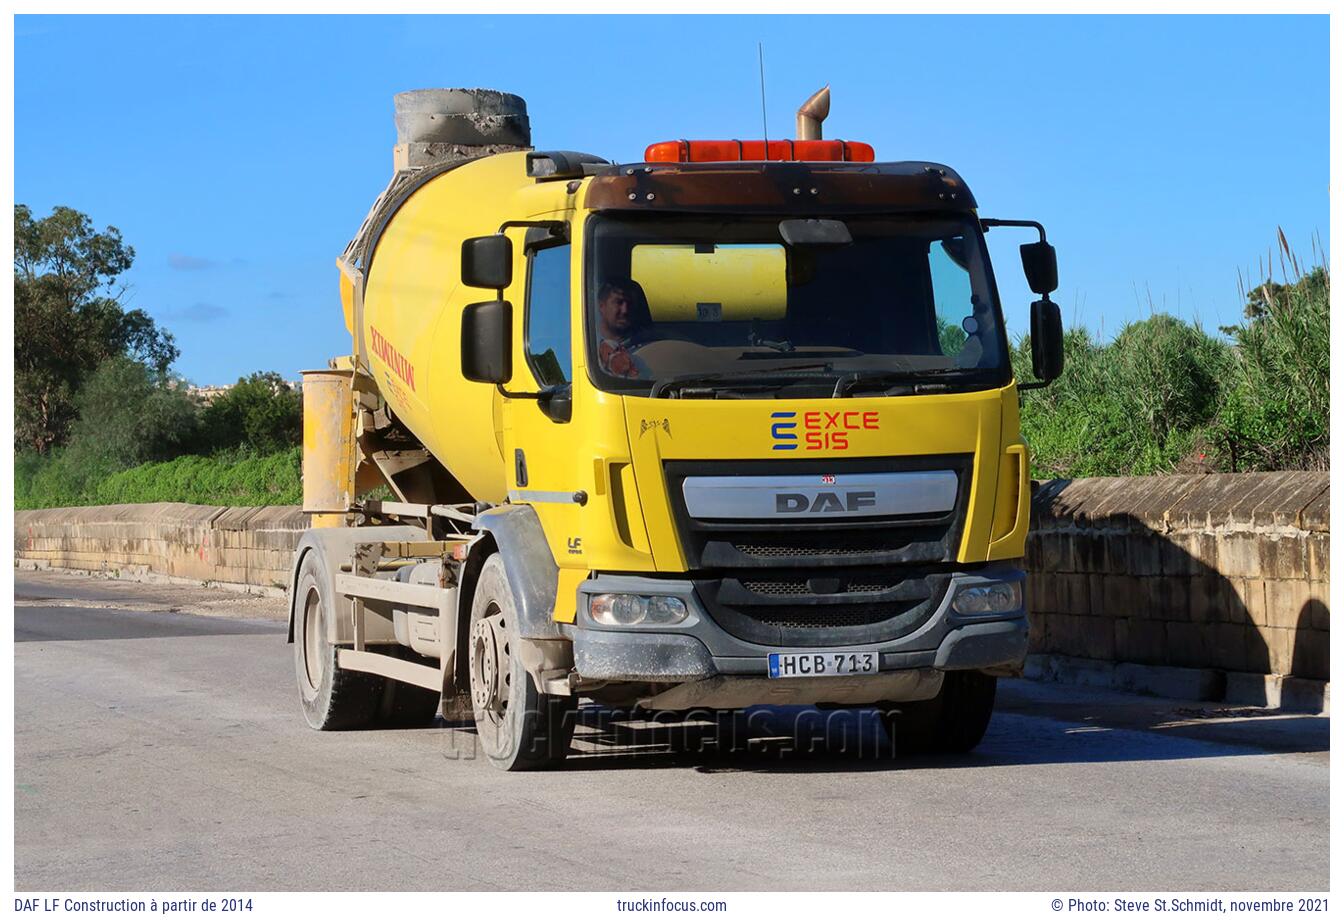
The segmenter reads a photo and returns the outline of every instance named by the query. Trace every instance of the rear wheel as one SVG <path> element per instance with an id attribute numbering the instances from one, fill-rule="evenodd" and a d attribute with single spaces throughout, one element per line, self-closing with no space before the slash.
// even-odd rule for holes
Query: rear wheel
<path id="1" fill-rule="evenodd" d="M 302 708 L 307 722 L 317 730 L 334 730 L 364 727 L 374 720 L 384 692 L 384 681 L 380 676 L 343 669 L 337 664 L 336 647 L 328 639 L 328 626 L 335 618 L 335 599 L 327 596 L 325 563 L 319 551 L 308 551 L 302 559 L 296 584 L 294 637 L 295 667 Z"/>
<path id="2" fill-rule="evenodd" d="M 390 727 L 411 727 L 427 725 L 434 721 L 439 712 L 441 699 L 441 692 L 404 682 L 387 679 L 375 719 L 379 725 Z M 424 659 L 405 646 L 395 646 L 387 651 L 401 658 L 419 664 L 427 664 L 437 667 L 437 661 Z"/>
<path id="3" fill-rule="evenodd" d="M 516 612 L 500 555 L 491 556 L 482 568 L 473 599 L 468 642 L 468 659 L 472 704 L 478 736 L 485 753 L 496 766 L 511 771 L 539 769 L 561 762 L 568 753 L 575 726 L 577 697 L 541 693 L 514 652 L 518 641 Z"/>
<path id="4" fill-rule="evenodd" d="M 977 671 L 946 671 L 940 693 L 931 700 L 887 704 L 881 711 L 882 721 L 887 730 L 896 753 L 966 753 L 975 748 L 981 741 L 991 718 L 995 699 L 997 678 Z"/>

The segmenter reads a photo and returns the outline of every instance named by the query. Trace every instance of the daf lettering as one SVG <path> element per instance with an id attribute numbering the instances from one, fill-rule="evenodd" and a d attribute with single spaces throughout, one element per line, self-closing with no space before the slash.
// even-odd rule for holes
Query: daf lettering
<path id="1" fill-rule="evenodd" d="M 776 513 L 853 513 L 876 506 L 876 491 L 852 491 L 843 494 L 843 498 L 835 492 L 821 492 L 811 499 L 804 493 L 776 493 Z"/>

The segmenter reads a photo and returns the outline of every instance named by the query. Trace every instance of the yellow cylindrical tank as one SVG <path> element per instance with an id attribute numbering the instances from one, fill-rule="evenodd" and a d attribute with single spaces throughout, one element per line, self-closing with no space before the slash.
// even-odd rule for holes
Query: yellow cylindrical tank
<path id="1" fill-rule="evenodd" d="M 500 398 L 492 385 L 467 381 L 460 373 L 461 315 L 466 304 L 495 299 L 495 291 L 466 287 L 460 283 L 462 240 L 495 233 L 508 221 L 525 219 L 564 205 L 564 183 L 538 183 L 526 175 L 525 153 L 506 153 L 468 162 L 427 181 L 395 212 L 379 236 L 366 270 L 363 304 L 364 341 L 369 369 L 381 393 L 397 417 L 478 501 L 502 502 L 507 492 Z M 522 316 L 518 290 L 525 271 L 521 246 L 515 244 L 515 288 L 505 293 L 514 300 L 515 316 Z"/>

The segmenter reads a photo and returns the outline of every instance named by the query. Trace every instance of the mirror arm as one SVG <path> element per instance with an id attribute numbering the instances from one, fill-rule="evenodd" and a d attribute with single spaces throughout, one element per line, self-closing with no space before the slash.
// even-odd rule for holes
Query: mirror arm
<path id="1" fill-rule="evenodd" d="M 1025 391 L 1039 389 L 1043 388 L 1049 385 L 1053 381 L 1029 381 L 1017 383 L 1017 389 L 1020 391 Z"/>
<path id="2" fill-rule="evenodd" d="M 559 393 L 563 393 L 568 385 L 554 386 L 545 390 L 533 392 L 520 391 L 516 392 L 505 389 L 502 384 L 496 384 L 497 391 L 502 395 L 509 398 L 532 399 L 536 401 L 539 407 L 552 421 L 561 422 L 570 422 L 572 407 L 567 407 L 563 410 L 555 409 L 555 399 Z"/>
<path id="3" fill-rule="evenodd" d="M 501 395 L 507 398 L 517 398 L 540 399 L 551 394 L 547 391 L 528 392 L 526 391 L 512 391 L 506 390 L 502 383 L 496 383 L 496 389 Z"/>
<path id="4" fill-rule="evenodd" d="M 1027 227 L 1036 229 L 1040 236 L 1040 242 L 1047 242 L 1046 232 L 1042 224 L 1036 221 L 1028 220 L 1016 220 L 1004 219 L 982 218 L 980 222 L 982 230 L 987 230 L 992 227 L 1000 226 L 1013 227 Z"/>

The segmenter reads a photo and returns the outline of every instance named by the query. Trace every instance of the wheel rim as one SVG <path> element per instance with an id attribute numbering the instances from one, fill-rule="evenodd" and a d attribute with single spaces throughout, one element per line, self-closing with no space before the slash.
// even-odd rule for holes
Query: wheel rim
<path id="1" fill-rule="evenodd" d="M 469 671 L 473 704 L 476 713 L 497 724 L 503 721 L 508 706 L 510 677 L 510 651 L 503 613 L 492 603 L 484 616 L 478 620 L 472 631 Z"/>
<path id="2" fill-rule="evenodd" d="M 303 622 L 303 646 L 304 672 L 311 689 L 316 690 L 321 687 L 325 672 L 325 639 L 321 614 L 321 598 L 316 586 L 310 588 L 305 598 Z"/>

